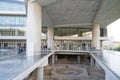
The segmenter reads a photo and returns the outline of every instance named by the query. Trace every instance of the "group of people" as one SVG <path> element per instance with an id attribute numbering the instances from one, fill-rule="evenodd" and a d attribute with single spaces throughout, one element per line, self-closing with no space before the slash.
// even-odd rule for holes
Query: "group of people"
<path id="1" fill-rule="evenodd" d="M 24 46 L 18 46 L 18 54 L 20 54 L 26 51 L 26 47 Z"/>

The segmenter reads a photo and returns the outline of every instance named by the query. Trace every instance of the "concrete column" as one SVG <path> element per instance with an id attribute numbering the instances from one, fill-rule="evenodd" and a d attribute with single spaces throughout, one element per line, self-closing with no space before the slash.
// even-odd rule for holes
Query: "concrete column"
<path id="1" fill-rule="evenodd" d="M 107 28 L 104 28 L 103 33 L 104 33 L 104 37 L 107 37 Z"/>
<path id="2" fill-rule="evenodd" d="M 90 66 L 94 66 L 94 61 L 93 57 L 90 57 Z"/>
<path id="3" fill-rule="evenodd" d="M 18 36 L 18 30 L 16 28 L 15 32 L 15 36 Z"/>
<path id="4" fill-rule="evenodd" d="M 2 42 L 1 45 L 1 47 L 4 47 L 4 42 Z"/>
<path id="5" fill-rule="evenodd" d="M 100 25 L 98 24 L 94 24 L 92 28 L 92 46 L 96 47 L 94 48 L 96 49 L 100 49 L 100 38 L 99 40 L 100 36 Z"/>
<path id="6" fill-rule="evenodd" d="M 55 64 L 57 62 L 58 58 L 57 54 L 56 56 L 55 54 Z"/>
<path id="7" fill-rule="evenodd" d="M 84 55 L 84 65 L 86 65 L 86 55 Z"/>
<path id="8" fill-rule="evenodd" d="M 77 59 L 78 64 L 80 64 L 80 54 L 79 56 L 78 54 Z"/>
<path id="9" fill-rule="evenodd" d="M 53 53 L 52 58 L 52 64 L 56 63 L 55 62 L 55 55 Z"/>
<path id="10" fill-rule="evenodd" d="M 35 70 L 28 76 L 29 78 L 29 80 L 36 80 L 36 70 Z"/>
<path id="11" fill-rule="evenodd" d="M 95 60 L 95 67 L 98 67 L 99 69 L 99 65 Z"/>
<path id="12" fill-rule="evenodd" d="M 27 25 L 26 29 L 27 27 L 26 31 L 27 43 L 27 53 L 26 51 L 27 55 L 27 56 L 31 56 L 38 55 L 40 54 L 41 46 L 41 26 L 42 18 L 41 14 L 42 14 L 41 6 L 39 5 L 40 4 L 34 1 L 29 0 L 28 3 L 28 9 L 27 18 L 27 22 L 26 27 Z"/>
<path id="13" fill-rule="evenodd" d="M 37 79 L 35 80 L 44 80 L 44 68 L 43 67 L 39 67 L 38 69 L 37 67 Z"/>
<path id="14" fill-rule="evenodd" d="M 54 28 L 52 27 L 47 27 L 47 45 L 48 49 L 49 49 L 53 50 L 54 48 L 54 44 L 53 46 L 54 42 L 53 38 L 54 36 Z"/>

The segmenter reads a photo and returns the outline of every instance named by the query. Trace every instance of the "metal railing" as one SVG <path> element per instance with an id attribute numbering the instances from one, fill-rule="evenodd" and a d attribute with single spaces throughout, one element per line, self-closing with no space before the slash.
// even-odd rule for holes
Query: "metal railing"
<path id="1" fill-rule="evenodd" d="M 64 48 L 60 47 L 58 48 L 50 50 L 52 49 L 49 49 L 45 48 L 47 49 L 41 49 L 41 51 L 39 53 L 46 55 L 52 52 L 53 51 L 57 50 L 66 51 L 79 51 L 77 52 L 82 51 L 96 51 L 96 49 L 86 48 L 75 47 L 73 48 L 66 48 L 62 47 Z M 19 49 L 0 49 L 0 60 L 1 60 L 11 57 L 21 55 L 25 55 L 26 53 L 26 51 L 21 52 L 19 55 L 18 50 Z M 97 49 L 97 51 L 98 51 L 98 50 Z M 100 51 L 100 50 L 99 49 L 99 51 Z"/>

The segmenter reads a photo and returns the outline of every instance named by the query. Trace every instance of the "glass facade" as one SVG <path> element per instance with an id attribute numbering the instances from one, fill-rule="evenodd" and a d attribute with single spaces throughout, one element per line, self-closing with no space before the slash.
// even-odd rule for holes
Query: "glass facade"
<path id="1" fill-rule="evenodd" d="M 18 13 L 20 12 L 23 11 L 21 12 L 26 12 L 25 7 L 25 6 L 24 2 L 20 1 L 12 0 L 0 0 L 0 11 L 4 12 L 5 14 L 4 15 L 0 15 L 0 27 L 24 27 L 24 26 L 26 22 L 26 14 L 24 14 L 24 16 Z M 17 15 L 13 15 L 12 13 L 12 15 L 7 13 L 10 11 L 11 13 L 12 11 L 17 12 Z"/>
<path id="2" fill-rule="evenodd" d="M 11 0 L 12 1 L 8 0 L 0 0 L 0 11 L 25 11 L 25 6 L 23 2 L 19 2 L 19 4 L 17 1 Z"/>
<path id="3" fill-rule="evenodd" d="M 77 35 L 82 37 L 83 35 L 83 33 L 91 31 L 91 29 L 89 28 L 55 28 L 54 33 L 55 36 L 66 36 Z"/>
<path id="4" fill-rule="evenodd" d="M 24 31 L 19 29 L 14 29 L 11 28 L 7 29 L 0 29 L 0 36 L 25 36 L 25 32 Z"/>
<path id="5" fill-rule="evenodd" d="M 13 27 L 22 26 L 23 27 L 26 21 L 26 17 L 16 16 L 0 16 L 0 26 L 9 27 Z"/>

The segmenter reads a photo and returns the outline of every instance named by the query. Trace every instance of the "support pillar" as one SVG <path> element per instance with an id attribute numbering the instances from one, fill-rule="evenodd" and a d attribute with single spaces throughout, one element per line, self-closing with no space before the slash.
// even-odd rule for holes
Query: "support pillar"
<path id="1" fill-rule="evenodd" d="M 93 57 L 90 57 L 90 66 L 94 66 L 94 61 Z"/>
<path id="2" fill-rule="evenodd" d="M 98 24 L 94 24 L 92 30 L 92 46 L 96 47 L 94 48 L 96 49 L 100 49 L 100 38 L 99 40 L 100 36 L 100 25 Z"/>
<path id="3" fill-rule="evenodd" d="M 42 12 L 41 7 L 42 6 L 38 5 L 40 4 L 34 1 L 29 0 L 28 3 L 28 11 L 27 18 L 27 22 L 26 26 L 27 26 L 26 32 L 27 42 L 27 51 L 26 52 L 27 56 L 31 56 L 38 55 L 40 54 L 41 46 L 41 28 L 42 24 L 41 26 L 42 19 L 42 15 L 41 17 Z"/>
<path id="4" fill-rule="evenodd" d="M 54 60 L 55 56 L 53 53 L 52 58 L 52 64 L 56 63 L 55 62 L 55 58 Z"/>
<path id="5" fill-rule="evenodd" d="M 54 48 L 54 44 L 53 46 L 54 42 L 53 38 L 54 36 L 54 28 L 52 27 L 47 27 L 47 45 L 48 49 L 49 49 L 53 50 Z"/>
<path id="6" fill-rule="evenodd" d="M 108 33 L 107 32 L 107 28 L 105 28 L 103 29 L 103 33 L 104 35 L 102 36 L 107 37 Z"/>
<path id="7" fill-rule="evenodd" d="M 56 63 L 58 59 L 58 55 L 56 53 L 55 58 L 55 63 Z"/>
<path id="8" fill-rule="evenodd" d="M 84 57 L 84 64 L 87 65 L 86 62 L 87 64 L 87 59 L 85 54 Z"/>
<path id="9" fill-rule="evenodd" d="M 99 69 L 99 65 L 95 60 L 95 67 L 98 67 Z"/>
<path id="10" fill-rule="evenodd" d="M 79 56 L 78 54 L 77 59 L 78 64 L 80 64 L 80 54 Z"/>
<path id="11" fill-rule="evenodd" d="M 18 30 L 16 28 L 15 32 L 15 36 L 18 36 Z"/>
<path id="12" fill-rule="evenodd" d="M 36 80 L 36 70 L 34 70 L 29 76 L 29 80 Z"/>
<path id="13" fill-rule="evenodd" d="M 44 80 L 44 67 L 41 67 L 37 68 L 37 79 L 35 80 Z"/>

